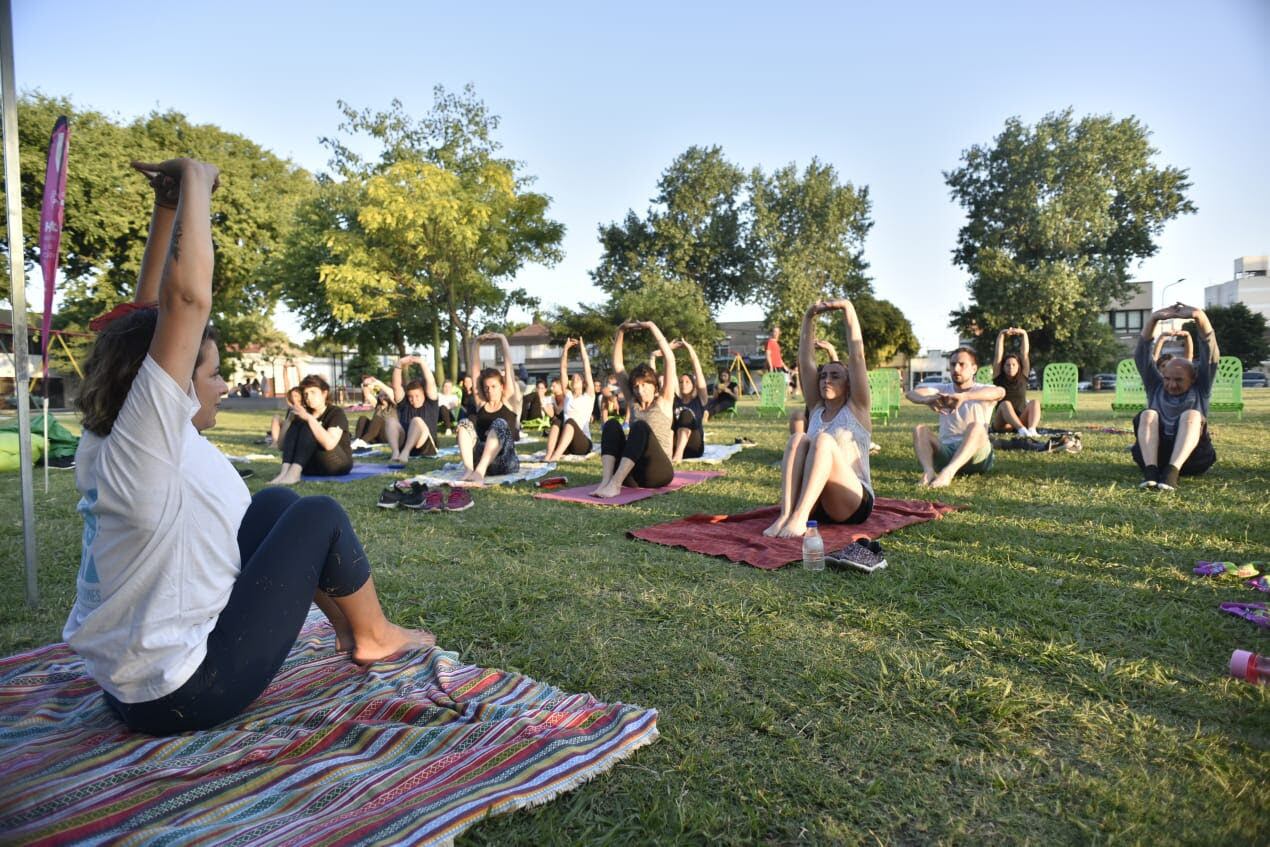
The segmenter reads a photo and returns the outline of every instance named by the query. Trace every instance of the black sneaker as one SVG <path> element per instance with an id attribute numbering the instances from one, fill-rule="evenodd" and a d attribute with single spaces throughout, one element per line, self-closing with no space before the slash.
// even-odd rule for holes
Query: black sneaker
<path id="1" fill-rule="evenodd" d="M 418 510 L 423 508 L 428 491 L 426 484 L 411 482 L 409 491 L 405 492 L 399 504 L 405 508 Z"/>
<path id="2" fill-rule="evenodd" d="M 244 480 L 254 477 L 254 470 L 247 468 L 241 468 L 237 470 L 241 478 Z"/>
<path id="3" fill-rule="evenodd" d="M 74 469 L 76 465 L 74 455 L 65 457 L 55 458 L 45 457 L 44 462 L 49 468 L 58 469 Z"/>
<path id="4" fill-rule="evenodd" d="M 836 565 L 855 568 L 869 573 L 888 567 L 881 545 L 876 541 L 860 540 L 838 552 L 826 555 L 826 562 Z"/>
<path id="5" fill-rule="evenodd" d="M 405 480 L 399 480 L 386 487 L 381 493 L 377 502 L 378 507 L 386 509 L 394 509 L 401 505 L 406 498 L 414 493 L 416 486 L 423 488 L 423 484 Z"/>

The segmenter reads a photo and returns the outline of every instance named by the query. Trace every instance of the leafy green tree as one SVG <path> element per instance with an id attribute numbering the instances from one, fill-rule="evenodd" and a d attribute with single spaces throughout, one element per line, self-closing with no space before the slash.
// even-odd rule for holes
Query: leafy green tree
<path id="1" fill-rule="evenodd" d="M 337 137 L 322 140 L 332 152 L 332 176 L 319 180 L 321 198 L 304 211 L 292 252 L 280 265 L 284 296 L 300 314 L 307 329 L 357 334 L 368 342 L 389 332 L 394 348 L 404 350 L 407 341 L 431 344 L 438 357 L 447 336 L 451 378 L 459 374 L 458 352 L 471 335 L 474 319 L 503 312 L 514 299 L 501 286 L 529 261 L 552 265 L 559 260 L 564 227 L 546 216 L 551 198 L 528 189 L 534 179 L 523 174 L 519 162 L 495 156 L 500 146 L 492 137 L 499 123 L 468 86 L 460 95 L 436 87 L 432 112 L 417 121 L 395 100 L 387 111 L 359 111 L 342 102 L 341 134 L 364 137 L 379 148 L 376 157 L 364 157 L 350 139 Z"/>
<path id="2" fill-rule="evenodd" d="M 216 163 L 221 168 L 221 187 L 212 200 L 213 238 L 216 250 L 212 318 L 227 346 L 250 342 L 268 328 L 275 300 L 261 273 L 266 260 L 279 249 L 290 227 L 295 207 L 312 189 L 311 175 L 246 138 L 211 125 L 192 124 L 179 112 L 152 113 L 124 125 L 92 110 L 76 110 L 69 100 L 30 93 L 19 101 L 25 259 L 32 268 L 38 260 L 38 228 L 49 132 L 59 114 L 68 116 L 72 130 L 59 281 L 64 303 L 56 322 L 61 327 L 84 327 L 90 318 L 133 296 L 152 206 L 152 190 L 129 166 L 130 159 L 157 160 L 186 155 Z"/>
<path id="3" fill-rule="evenodd" d="M 753 267 L 746 241 L 745 197 L 746 175 L 741 168 L 726 160 L 719 146 L 705 148 L 693 146 L 675 159 L 659 179 L 657 193 L 644 220 L 629 210 L 622 224 L 612 223 L 600 226 L 599 235 L 603 253 L 592 278 L 600 288 L 611 295 L 632 291 L 649 275 L 690 282 L 697 286 L 712 312 L 731 300 L 744 300 L 753 285 Z"/>
<path id="4" fill-rule="evenodd" d="M 864 240 L 872 225 L 868 188 L 840 183 L 834 167 L 814 159 L 800 172 L 792 163 L 765 177 L 758 169 L 751 174 L 751 200 L 753 219 L 750 241 L 759 269 L 753 297 L 767 312 L 769 325 L 782 327 L 782 346 L 788 362 L 795 351 L 802 316 L 808 305 L 816 300 L 843 297 L 855 299 L 872 292 L 863 253 Z"/>
<path id="5" fill-rule="evenodd" d="M 990 146 L 975 145 L 963 153 L 961 167 L 943 174 L 953 197 L 967 212 L 967 221 L 959 233 L 953 260 L 970 274 L 970 305 L 951 312 L 951 325 L 964 336 L 978 337 L 986 347 L 1000 328 L 1017 324 L 1032 332 L 1033 359 L 1042 364 L 1084 349 L 1083 355 L 1099 355 L 1105 339 L 1079 340 L 1074 335 L 1092 330 L 1092 318 L 1129 294 L 1130 267 L 1158 251 L 1155 239 L 1169 220 L 1197 210 L 1185 194 L 1190 187 L 1187 170 L 1155 164 L 1148 130 L 1134 118 L 1116 120 L 1109 116 L 1089 116 L 1076 120 L 1071 109 L 1046 115 L 1032 127 L 1013 117 Z M 1085 368 L 1094 365 L 1090 359 L 1074 359 Z"/>
<path id="6" fill-rule="evenodd" d="M 1270 343 L 1267 339 L 1267 321 L 1264 315 L 1253 311 L 1240 301 L 1226 306 L 1212 306 L 1204 309 L 1211 323 L 1222 355 L 1240 358 L 1245 370 L 1259 368 L 1262 362 L 1270 358 Z M 1189 321 L 1182 327 L 1194 337 L 1197 331 L 1194 322 Z"/>
<path id="7" fill-rule="evenodd" d="M 914 356 L 919 352 L 920 346 L 910 322 L 900 309 L 889 301 L 876 299 L 872 294 L 860 294 L 853 299 L 865 344 L 869 367 L 876 367 L 898 354 Z M 845 327 L 840 319 L 833 322 L 839 350 L 845 353 L 846 349 Z"/>

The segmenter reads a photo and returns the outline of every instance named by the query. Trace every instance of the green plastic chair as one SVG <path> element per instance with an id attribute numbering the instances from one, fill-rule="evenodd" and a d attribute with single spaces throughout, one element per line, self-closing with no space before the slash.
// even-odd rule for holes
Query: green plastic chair
<path id="1" fill-rule="evenodd" d="M 1113 411 L 1135 414 L 1146 406 L 1147 401 L 1144 387 L 1134 359 L 1121 359 L 1117 365 L 1115 394 L 1112 405 Z"/>
<path id="2" fill-rule="evenodd" d="M 786 375 L 776 371 L 769 371 L 763 376 L 760 386 L 760 400 L 756 411 L 760 417 L 767 411 L 774 411 L 778 417 L 783 415 L 786 410 L 787 386 Z"/>
<path id="3" fill-rule="evenodd" d="M 875 421 L 880 419 L 884 423 L 888 423 L 892 413 L 891 401 L 893 376 L 895 372 L 888 369 L 873 369 L 868 372 L 868 377 L 871 403 L 870 414 Z"/>
<path id="4" fill-rule="evenodd" d="M 983 365 L 976 371 L 975 382 L 988 385 L 993 384 L 993 365 Z"/>
<path id="5" fill-rule="evenodd" d="M 1043 411 L 1067 411 L 1070 419 L 1076 411 L 1079 373 L 1077 366 L 1073 363 L 1050 363 L 1044 367 L 1042 378 L 1042 399 L 1041 403 Z"/>
<path id="6" fill-rule="evenodd" d="M 888 402 L 892 416 L 898 417 L 903 390 L 902 381 L 899 372 L 893 369 L 888 369 L 890 376 Z"/>
<path id="7" fill-rule="evenodd" d="M 1219 361 L 1217 372 L 1213 384 L 1209 402 L 1209 412 L 1236 412 L 1238 419 L 1242 420 L 1243 403 L 1242 398 L 1242 388 L 1243 366 L 1239 358 L 1231 356 L 1222 356 Z"/>

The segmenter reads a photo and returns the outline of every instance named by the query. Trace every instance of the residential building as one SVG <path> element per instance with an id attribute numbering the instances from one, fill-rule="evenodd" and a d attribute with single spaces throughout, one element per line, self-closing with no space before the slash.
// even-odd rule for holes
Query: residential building
<path id="1" fill-rule="evenodd" d="M 714 359 L 719 365 L 731 360 L 738 354 L 744 358 L 754 356 L 756 362 L 763 358 L 764 346 L 770 334 L 763 321 L 759 320 L 720 322 L 718 325 L 722 335 L 714 351 Z"/>
<path id="2" fill-rule="evenodd" d="M 1110 325 L 1116 338 L 1128 351 L 1133 349 L 1144 325 L 1154 310 L 1154 285 L 1152 281 L 1139 281 L 1130 283 L 1134 288 L 1133 292 L 1123 300 L 1113 303 L 1108 311 L 1099 316 L 1101 321 Z"/>

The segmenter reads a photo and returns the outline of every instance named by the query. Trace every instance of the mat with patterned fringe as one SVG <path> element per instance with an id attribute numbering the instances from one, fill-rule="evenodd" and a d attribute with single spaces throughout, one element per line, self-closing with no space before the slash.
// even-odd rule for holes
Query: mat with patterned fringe
<path id="1" fill-rule="evenodd" d="M 162 739 L 129 732 L 108 709 L 96 684 L 85 675 L 81 661 L 62 643 L 0 660 L 0 755 L 6 776 L 0 783 L 0 841 L 25 844 L 126 843 L 295 845 L 446 844 L 483 817 L 545 802 L 603 772 L 657 736 L 657 711 L 567 693 L 519 674 L 461 664 L 456 654 L 436 648 L 364 669 L 334 651 L 334 633 L 315 608 L 282 669 L 265 692 L 238 719 L 211 730 Z"/>

